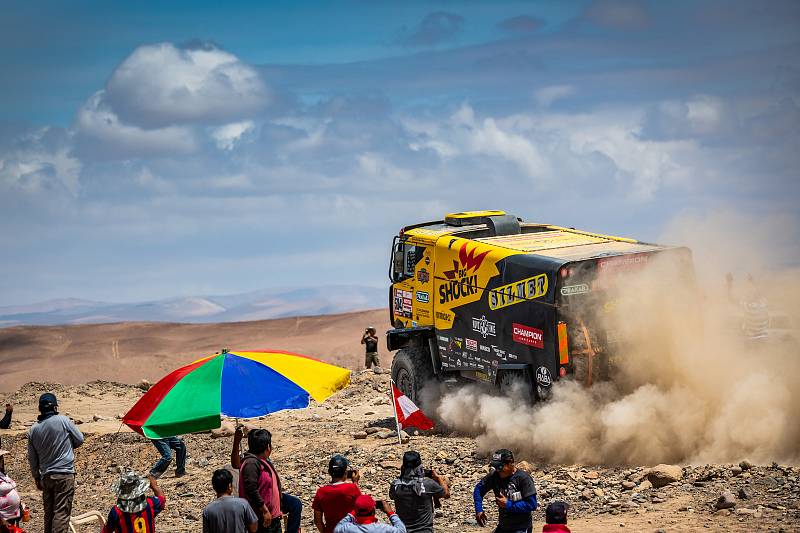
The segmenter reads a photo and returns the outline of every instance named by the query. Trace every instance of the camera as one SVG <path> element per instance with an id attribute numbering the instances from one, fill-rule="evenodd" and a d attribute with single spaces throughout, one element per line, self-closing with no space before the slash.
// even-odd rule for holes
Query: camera
<path id="1" fill-rule="evenodd" d="M 424 476 L 428 478 L 432 478 L 433 474 L 433 470 L 431 469 L 424 469 Z"/>
<path id="2" fill-rule="evenodd" d="M 385 512 L 384 500 L 377 500 L 376 503 L 376 509 L 380 510 Z"/>
<path id="3" fill-rule="evenodd" d="M 353 469 L 348 469 L 346 475 L 346 476 L 348 479 L 352 479 L 353 478 L 355 474 L 355 470 Z"/>

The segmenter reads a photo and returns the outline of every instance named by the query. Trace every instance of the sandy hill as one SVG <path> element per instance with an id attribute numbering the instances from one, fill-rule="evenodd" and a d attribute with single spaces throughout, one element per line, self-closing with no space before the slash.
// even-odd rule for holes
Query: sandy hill
<path id="1" fill-rule="evenodd" d="M 0 329 L 0 360 L 3 370 L 0 376 L 0 391 L 12 391 L 28 381 L 45 381 L 74 384 L 100 379 L 132 383 L 141 379 L 156 380 L 172 369 L 223 348 L 260 350 L 269 349 L 292 351 L 312 356 L 347 367 L 356 368 L 363 363 L 363 348 L 358 341 L 365 327 L 372 325 L 380 331 L 389 325 L 386 310 L 373 310 L 353 313 L 230 323 L 200 324 L 126 322 L 107 324 L 56 326 L 22 326 Z M 382 360 L 388 363 L 388 354 L 381 345 Z"/>

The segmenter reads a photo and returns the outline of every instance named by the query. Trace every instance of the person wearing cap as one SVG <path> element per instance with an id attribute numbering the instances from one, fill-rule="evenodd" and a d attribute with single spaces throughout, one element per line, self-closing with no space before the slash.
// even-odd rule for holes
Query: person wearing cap
<path id="1" fill-rule="evenodd" d="M 369 369 L 373 364 L 376 368 L 379 367 L 378 345 L 378 339 L 376 335 L 376 328 L 369 326 L 362 335 L 361 344 L 365 346 L 365 368 Z"/>
<path id="2" fill-rule="evenodd" d="M 132 471 L 123 474 L 112 484 L 112 490 L 117 497 L 117 501 L 110 511 L 106 524 L 101 533 L 155 533 L 155 517 L 165 508 L 166 498 L 157 482 L 156 478 L 151 475 L 145 478 Z M 149 487 L 153 491 L 154 497 L 145 496 Z"/>
<path id="3" fill-rule="evenodd" d="M 492 456 L 491 463 L 492 471 L 478 482 L 473 492 L 476 519 L 479 525 L 484 526 L 488 522 L 483 509 L 482 500 L 489 491 L 493 491 L 499 514 L 498 525 L 494 533 L 532 533 L 532 513 L 538 506 L 534 481 L 528 473 L 516 468 L 513 453 L 507 449 L 499 449 Z"/>
<path id="4" fill-rule="evenodd" d="M 389 496 L 395 502 L 397 513 L 405 525 L 408 533 L 433 533 L 434 513 L 434 500 L 445 499 L 450 497 L 449 487 L 445 479 L 431 469 L 427 478 L 420 455 L 417 451 L 406 451 L 403 456 L 400 477 L 392 481 L 390 485 Z"/>
<path id="5" fill-rule="evenodd" d="M 543 528 L 543 533 L 570 533 L 570 529 L 566 526 L 567 522 L 567 512 L 569 507 L 567 503 L 562 501 L 553 501 L 546 507 L 545 516 L 546 523 Z"/>
<path id="6" fill-rule="evenodd" d="M 216 493 L 217 498 L 205 507 L 202 514 L 203 526 L 203 533 L 244 533 L 249 532 L 253 533 L 257 531 L 259 522 L 248 501 L 242 498 L 232 496 L 233 490 L 233 477 L 230 471 L 226 469 L 216 469 L 212 476 L 212 486 Z"/>
<path id="7" fill-rule="evenodd" d="M 312 508 L 314 512 L 314 523 L 320 533 L 333 533 L 335 527 L 341 519 L 354 509 L 355 501 L 361 494 L 358 484 L 361 474 L 356 470 L 351 470 L 349 461 L 344 456 L 336 454 L 330 460 L 328 466 L 328 472 L 331 477 L 331 482 L 318 488 L 312 502 Z"/>
<path id="8" fill-rule="evenodd" d="M 151 469 L 150 474 L 157 479 L 161 477 L 166 471 L 172 460 L 172 450 L 175 450 L 176 466 L 175 477 L 181 477 L 186 474 L 186 461 L 187 451 L 185 443 L 181 438 L 176 436 L 158 439 L 151 439 L 152 443 L 162 456 L 154 465 Z"/>
<path id="9" fill-rule="evenodd" d="M 0 471 L 0 523 L 18 525 L 22 515 L 22 507 L 19 494 L 16 489 L 16 483 L 11 477 Z M 5 450 L 0 450 L 0 457 L 6 456 L 9 452 Z"/>
<path id="10" fill-rule="evenodd" d="M 334 528 L 334 533 L 406 533 L 407 531 L 405 526 L 400 518 L 394 511 L 390 504 L 385 501 L 380 501 L 380 506 L 376 505 L 376 501 L 371 496 L 362 494 L 356 499 L 353 511 L 345 516 Z M 375 515 L 376 506 L 380 507 L 388 516 L 390 524 L 379 521 Z"/>
<path id="11" fill-rule="evenodd" d="M 57 414 L 58 401 L 53 393 L 44 393 L 39 400 L 39 416 L 36 423 L 29 429 L 27 447 L 29 467 L 37 488 L 42 492 L 44 512 L 44 533 L 69 533 L 69 525 L 75 489 L 75 481 L 74 450 L 84 442 L 84 436 L 68 417 Z"/>

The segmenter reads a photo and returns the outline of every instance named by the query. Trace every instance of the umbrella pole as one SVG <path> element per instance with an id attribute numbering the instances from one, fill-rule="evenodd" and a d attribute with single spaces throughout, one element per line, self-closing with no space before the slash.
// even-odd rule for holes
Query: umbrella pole
<path id="1" fill-rule="evenodd" d="M 396 431 L 398 439 L 398 444 L 402 444 L 401 431 L 396 405 L 396 401 L 393 390 L 395 385 L 393 381 L 394 380 L 390 380 L 391 385 L 390 394 L 391 401 L 396 424 Z"/>

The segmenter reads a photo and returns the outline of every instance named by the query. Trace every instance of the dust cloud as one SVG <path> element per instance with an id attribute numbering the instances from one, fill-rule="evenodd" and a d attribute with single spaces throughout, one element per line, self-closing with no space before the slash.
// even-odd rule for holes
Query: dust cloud
<path id="1" fill-rule="evenodd" d="M 800 352 L 797 342 L 781 338 L 799 331 L 771 332 L 767 339 L 749 340 L 742 330 L 745 303 L 754 300 L 765 302 L 771 316 L 785 316 L 797 323 L 800 292 L 800 271 L 790 267 L 798 264 L 795 236 L 787 234 L 785 221 L 778 219 L 753 221 L 730 212 L 682 217 L 671 224 L 661 242 L 688 244 L 693 250 L 697 283 L 686 283 L 672 262 L 652 262 L 644 271 L 627 276 L 624 286 L 608 299 L 614 303 L 612 313 L 598 313 L 597 320 L 625 341 L 617 359 L 613 379 L 587 388 L 580 382 L 563 380 L 555 384 L 551 400 L 532 407 L 505 396 L 472 385 L 441 395 L 436 406 L 437 417 L 450 428 L 475 436 L 481 449 L 508 447 L 529 458 L 547 462 L 605 464 L 702 463 L 737 462 L 745 458 L 758 463 L 800 463 Z M 730 271 L 733 281 L 729 290 L 726 276 Z"/>

